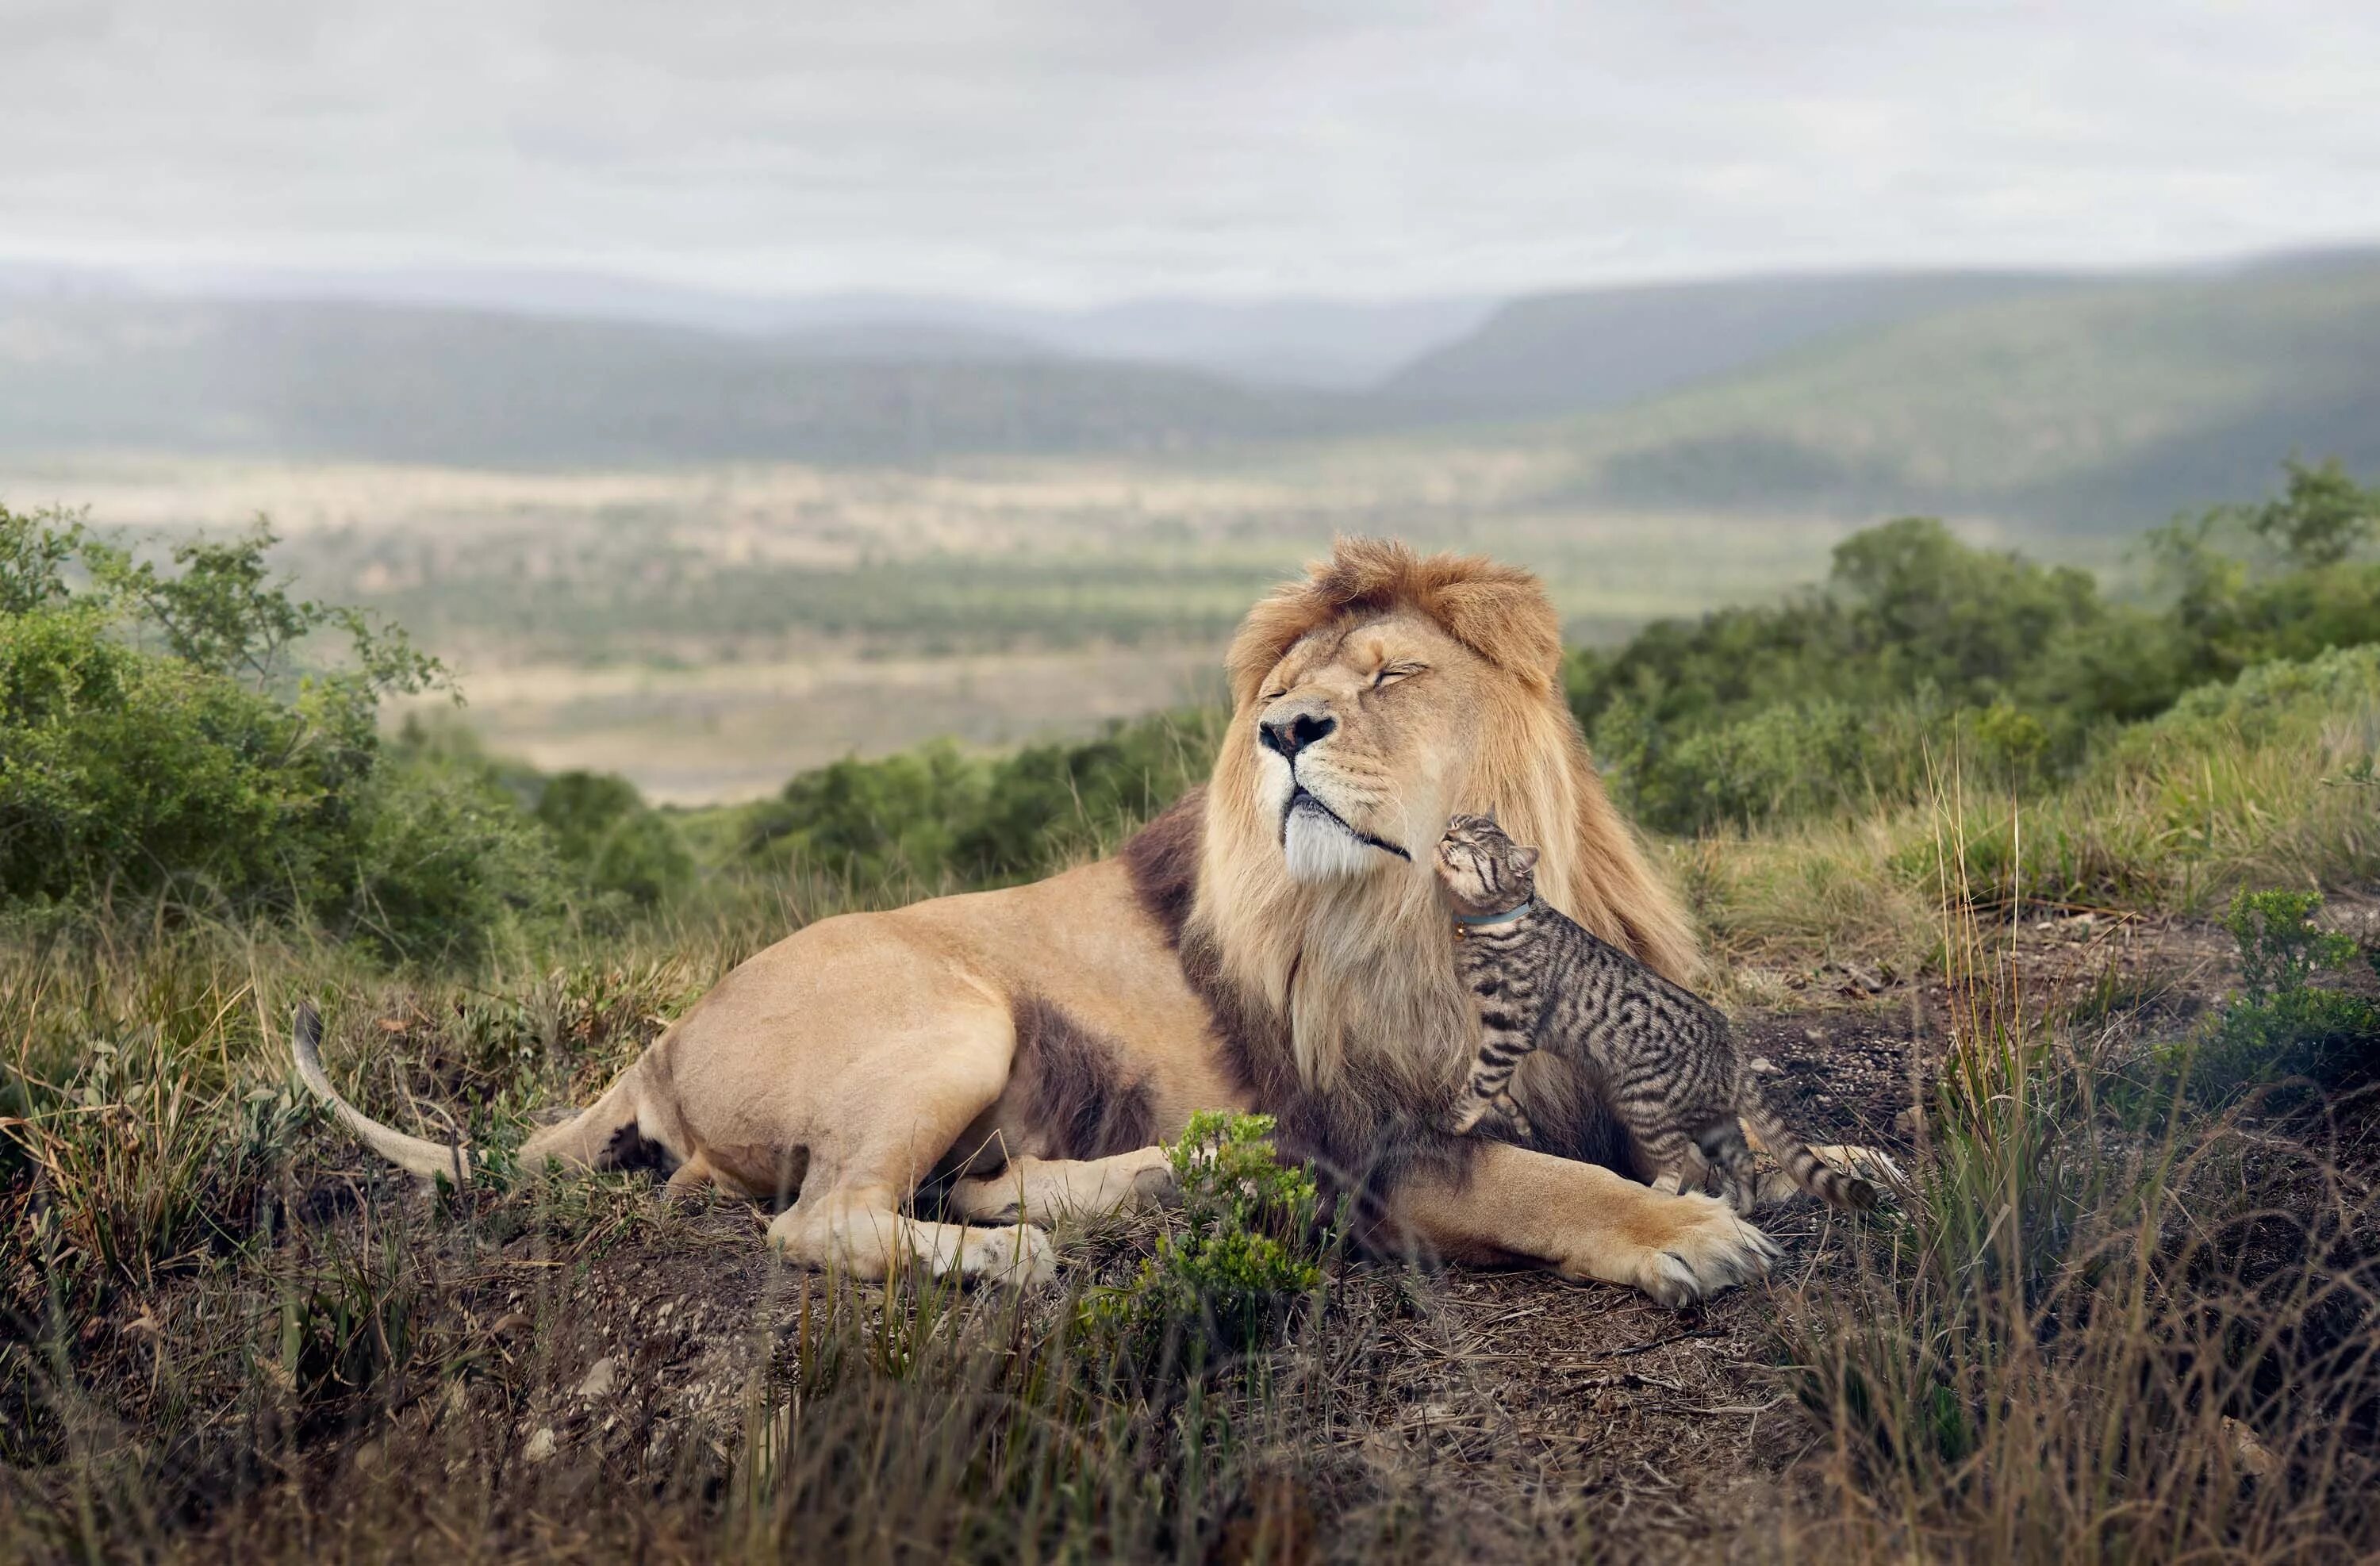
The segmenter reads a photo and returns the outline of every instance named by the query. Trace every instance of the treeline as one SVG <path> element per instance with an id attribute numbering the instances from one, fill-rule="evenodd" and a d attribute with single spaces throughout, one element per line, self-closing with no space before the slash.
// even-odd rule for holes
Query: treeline
<path id="1" fill-rule="evenodd" d="M 681 905 L 704 884 L 824 876 L 866 900 L 1028 880 L 1107 847 L 1207 772 L 1224 715 L 1200 710 L 1114 724 L 1098 737 L 987 758 L 941 743 L 877 760 L 846 759 L 797 776 L 769 801 L 692 812 L 657 811 L 619 777 L 537 771 L 484 756 L 460 732 L 409 723 L 392 739 L 376 722 L 383 698 L 443 686 L 438 662 L 353 611 L 298 599 L 266 566 L 271 533 L 180 547 L 161 565 L 90 538 L 70 516 L 0 514 L 0 914 L 19 927 L 129 909 L 301 921 L 396 959 L 435 960 L 563 922 L 600 925 Z M 2279 495 L 2179 520 L 2146 540 L 2162 589 L 2153 603 L 2111 601 L 2087 573 L 1967 546 L 1931 519 L 1895 520 L 1845 540 L 1824 584 L 1783 603 L 1654 624 L 1620 648 L 1572 654 L 1568 696 L 1618 796 L 1648 828 L 1697 834 L 1909 801 L 1951 766 L 1997 786 L 2037 788 L 2206 730 L 2202 715 L 2251 699 L 2364 700 L 2373 662 L 2321 660 L 2328 650 L 2380 644 L 2380 497 L 2333 465 L 2290 463 Z"/>
<path id="2" fill-rule="evenodd" d="M 1617 649 L 1574 652 L 1568 674 L 1569 699 L 1615 790 L 1645 825 L 1678 834 L 1746 826 L 1911 797 L 1952 760 L 2020 788 L 2070 774 L 2113 728 L 2166 711 L 2187 690 L 2232 679 L 2250 665 L 2380 641 L 2380 564 L 2360 553 L 2380 528 L 2380 496 L 2331 464 L 2290 461 L 2281 494 L 2257 506 L 2221 506 L 2152 532 L 2143 543 L 2161 592 L 2154 605 L 2110 601 L 2089 573 L 1964 545 L 1937 520 L 1909 517 L 1866 530 L 1837 546 L 1827 583 L 1780 605 L 1726 609 L 1692 620 L 1659 621 Z"/>

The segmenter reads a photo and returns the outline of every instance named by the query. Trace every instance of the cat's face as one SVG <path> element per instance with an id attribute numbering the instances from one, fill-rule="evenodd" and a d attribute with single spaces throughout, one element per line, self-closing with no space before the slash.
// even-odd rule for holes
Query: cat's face
<path id="1" fill-rule="evenodd" d="M 1436 848 L 1437 871 L 1449 900 L 1459 912 L 1473 916 L 1505 912 L 1521 905 L 1534 896 L 1534 868 L 1538 859 L 1538 849 L 1516 844 L 1488 817 L 1456 815 Z"/>

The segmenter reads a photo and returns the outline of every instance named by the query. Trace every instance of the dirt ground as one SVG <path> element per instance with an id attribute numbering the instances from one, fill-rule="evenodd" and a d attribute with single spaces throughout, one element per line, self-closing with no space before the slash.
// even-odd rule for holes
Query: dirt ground
<path id="1" fill-rule="evenodd" d="M 1443 1560 L 1588 1554 L 1599 1560 L 1730 1560 L 1774 1555 L 1821 1502 L 1829 1456 L 1820 1426 L 1802 1414 L 1773 1360 L 1774 1323 L 1791 1287 L 1742 1288 L 1682 1314 L 1615 1287 L 1569 1285 L 1536 1272 L 1435 1271 L 1358 1262 L 1335 1283 L 1331 1308 L 1365 1317 L 1362 1354 L 1300 1434 L 1305 1464 L 1341 1476 L 1329 1496 L 1287 1494 L 1289 1559 L 1362 1558 L 1353 1542 L 1380 1537 L 1384 1510 L 1418 1508 Z M 490 1483 L 507 1467 L 527 1477 L 528 1533 L 570 1554 L 574 1512 L 600 1489 L 614 1495 L 726 1455 L 738 1436 L 744 1391 L 810 1305 L 807 1287 L 761 1246 L 761 1214 L 722 1200 L 635 1230 L 591 1253 L 565 1254 L 533 1232 L 504 1244 L 443 1307 L 492 1374 L 423 1390 L 376 1432 L 325 1431 L 307 1462 L 326 1505 L 335 1505 L 339 1475 L 366 1474 L 393 1449 L 419 1450 L 438 1428 L 473 1432 L 445 1447 L 457 1483 Z M 1739 1018 L 1739 1038 L 1776 1109 L 1808 1138 L 1910 1153 L 1944 1034 L 1941 981 L 1829 968 L 1788 977 L 1795 1004 Z M 2034 920 L 2017 932 L 2029 1007 L 2082 1012 L 2105 1038 L 2175 1029 L 2232 982 L 2228 937 L 2202 926 L 2085 916 Z M 1840 1219 L 1805 1201 L 1766 1211 L 1758 1220 L 1785 1250 L 1776 1278 L 1786 1286 L 1829 1264 Z M 2368 921 L 2374 908 L 2350 902 L 2336 912 Z"/>

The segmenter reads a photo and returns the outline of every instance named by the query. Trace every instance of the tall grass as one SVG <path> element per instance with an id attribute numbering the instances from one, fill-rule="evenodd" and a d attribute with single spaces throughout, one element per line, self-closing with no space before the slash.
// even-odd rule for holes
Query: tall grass
<path id="1" fill-rule="evenodd" d="M 1952 752 L 1937 762 L 1960 778 L 1957 791 L 1925 790 L 1917 802 L 1673 845 L 1671 859 L 1721 952 L 1755 962 L 1818 943 L 1827 954 L 1892 958 L 1907 969 L 1943 949 L 1935 912 L 1945 891 L 1980 909 L 2026 904 L 2209 917 L 2241 888 L 2339 886 L 2380 878 L 2380 790 L 2370 783 L 2380 759 L 2380 649 L 2364 648 L 2252 669 L 2236 683 L 2190 693 L 2165 716 L 2115 733 L 2067 786 L 2021 795 L 1990 782 L 1990 771 Z M 1940 857 L 1946 844 L 1957 861 L 1946 889 Z"/>
<path id="2" fill-rule="evenodd" d="M 2014 941 L 1979 917 L 1965 803 L 1953 793 L 1937 802 L 1936 842 L 1949 1039 L 1913 1193 L 1898 1222 L 1856 1244 L 1831 1276 L 1790 1299 L 1782 1332 L 1807 1405 L 1827 1431 L 1836 1514 L 1803 1541 L 1812 1553 L 2023 1560 L 2348 1560 L 2380 1548 L 2380 1202 L 2367 1181 L 2333 1164 L 2321 1136 L 2276 1137 L 2250 1106 L 2213 1123 L 2192 1121 L 2173 1080 L 2136 1082 L 2102 1038 L 2058 1032 L 2025 994 Z M 2022 817 L 2006 824 L 2009 872 L 2022 885 Z"/>
<path id="3" fill-rule="evenodd" d="M 456 1557 L 1297 1559 L 1311 1551 L 1414 1560 L 1469 1548 L 1430 1519 L 1475 1480 L 1431 1473 L 1400 1494 L 1339 1453 L 1366 1439 L 1359 1402 L 1408 1361 L 1418 1284 L 1393 1270 L 1342 1266 L 1272 1347 L 1154 1379 L 1087 1349 L 1073 1301 L 954 1293 L 914 1279 L 882 1291 L 786 1272 L 762 1256 L 744 1209 L 672 1212 L 629 1178 L 425 1196 L 366 1163 L 288 1085 L 284 1026 L 299 995 L 325 999 L 340 1086 L 380 1115 L 500 1145 L 539 1107 L 578 1102 L 737 961 L 809 918 L 943 891 L 940 879 L 724 873 L 638 922 L 505 941 L 455 967 L 418 972 L 300 933 L 168 916 L 56 926 L 0 946 L 0 1555 L 40 1560 L 135 1555 L 398 1558 L 431 1537 Z M 1822 1449 L 1827 1507 L 1793 1523 L 1791 1552 L 1897 1559 L 2334 1559 L 2380 1549 L 2367 1495 L 2380 1484 L 2380 1224 L 2367 1167 L 2338 1167 L 2367 1100 L 2249 1100 L 2210 1119 L 2148 1068 L 2151 1054 L 2026 990 L 2012 934 L 2042 902 L 2199 912 L 2240 884 L 2334 884 L 2380 872 L 2368 776 L 2380 719 L 2351 669 L 2335 684 L 2231 687 L 2108 748 L 2068 789 L 2023 801 L 1949 780 L 1925 805 L 1673 850 L 1721 951 L 1741 959 L 1900 953 L 1945 980 L 1947 1048 L 1900 1217 L 1840 1237 L 1778 1305 L 1780 1350 Z M 718 1394 L 701 1414 L 605 1408 L 573 1392 L 623 1302 L 601 1296 L 606 1256 L 722 1275 L 734 1309 L 687 1337 L 686 1386 Z M 1155 1232 L 1127 1228 L 1069 1237 L 1072 1283 L 1129 1282 Z M 1544 1553 L 1574 1548 L 1580 1497 L 1543 1498 Z M 1067 853 L 1111 843 L 1123 817 L 1099 817 Z M 529 1462 L 530 1439 L 550 1428 L 556 1454 Z"/>

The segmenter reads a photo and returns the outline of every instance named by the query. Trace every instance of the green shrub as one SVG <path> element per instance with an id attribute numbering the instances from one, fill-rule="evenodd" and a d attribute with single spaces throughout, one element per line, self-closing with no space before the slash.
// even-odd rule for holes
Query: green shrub
<path id="1" fill-rule="evenodd" d="M 401 758 L 383 762 L 364 790 L 359 832 L 346 868 L 352 880 L 319 910 L 337 933 L 352 933 L 388 953 L 420 963 L 468 959 L 512 933 L 540 926 L 559 916 L 568 903 L 569 880 L 550 838 L 492 776 L 471 769 Z"/>
<path id="2" fill-rule="evenodd" d="M 647 804 L 632 783 L 618 775 L 573 771 L 543 780 L 532 814 L 548 829 L 564 861 L 575 868 L 589 888 L 599 894 L 615 893 L 638 905 L 652 905 L 685 886 L 693 875 L 693 860 L 671 822 Z"/>
<path id="3" fill-rule="evenodd" d="M 1310 1171 L 1278 1164 L 1269 1139 L 1275 1122 L 1268 1116 L 1205 1111 L 1192 1117 L 1181 1138 L 1167 1147 L 1180 1198 L 1178 1220 L 1129 1287 L 1098 1292 L 1084 1304 L 1087 1324 L 1099 1338 L 1123 1346 L 1143 1360 L 1196 1367 L 1213 1352 L 1245 1353 L 1260 1345 L 1279 1328 L 1296 1301 L 1319 1287 L 1322 1276 L 1315 1247 L 1318 1189 Z"/>
<path id="4" fill-rule="evenodd" d="M 2362 995 L 2313 984 L 2318 974 L 2346 968 L 2358 955 L 2356 941 L 2341 932 L 2322 930 L 2313 921 L 2324 902 L 2321 893 L 2282 891 L 2241 892 L 2235 895 L 2223 923 L 2237 942 L 2242 976 L 2241 991 L 2213 1021 L 2167 1051 L 2168 1063 L 2185 1073 L 2191 1091 L 2202 1098 L 2222 1098 L 2248 1085 L 2295 1075 L 2324 1075 L 2336 1065 L 2380 1049 L 2380 1006 Z"/>
<path id="5" fill-rule="evenodd" d="M 747 819 L 746 854 L 768 863 L 787 859 L 853 883 L 997 885 L 1026 880 L 1061 867 L 1070 856 L 1101 849 L 1205 777 L 1219 736 L 1220 715 L 1196 711 L 1114 723 L 1090 741 L 1033 747 L 999 759 L 969 756 L 948 743 L 933 744 L 878 760 L 844 759 L 795 777 L 777 799 L 754 808 Z"/>
<path id="6" fill-rule="evenodd" d="M 294 598 L 264 564 L 274 537 L 262 524 L 235 540 L 177 545 L 168 569 L 89 538 L 70 517 L 0 513 L 0 904 L 80 909 L 156 899 L 232 917 L 314 917 L 336 935 L 359 935 L 396 953 L 474 948 L 513 912 L 551 904 L 552 855 L 507 801 L 424 769 L 393 766 L 377 732 L 381 698 L 442 684 L 440 665 L 351 610 Z"/>
<path id="7" fill-rule="evenodd" d="M 1721 609 L 1694 621 L 1658 621 L 1619 649 L 1575 652 L 1566 673 L 1569 699 L 1621 799 L 1649 826 L 1682 833 L 1842 815 L 1921 798 L 1950 758 L 2000 786 L 2029 788 L 2075 774 L 2116 728 L 2161 714 L 2190 688 L 2220 685 L 2261 662 L 2313 662 L 2336 649 L 2380 643 L 2380 564 L 2350 558 L 2373 532 L 2380 501 L 2338 470 L 2290 463 L 2283 495 L 2253 507 L 2223 507 L 2151 536 L 2172 598 L 2159 610 L 2107 601 L 2088 574 L 1962 544 L 1936 520 L 1908 517 L 1858 533 L 1838 546 L 1827 583 L 1781 605 Z"/>

